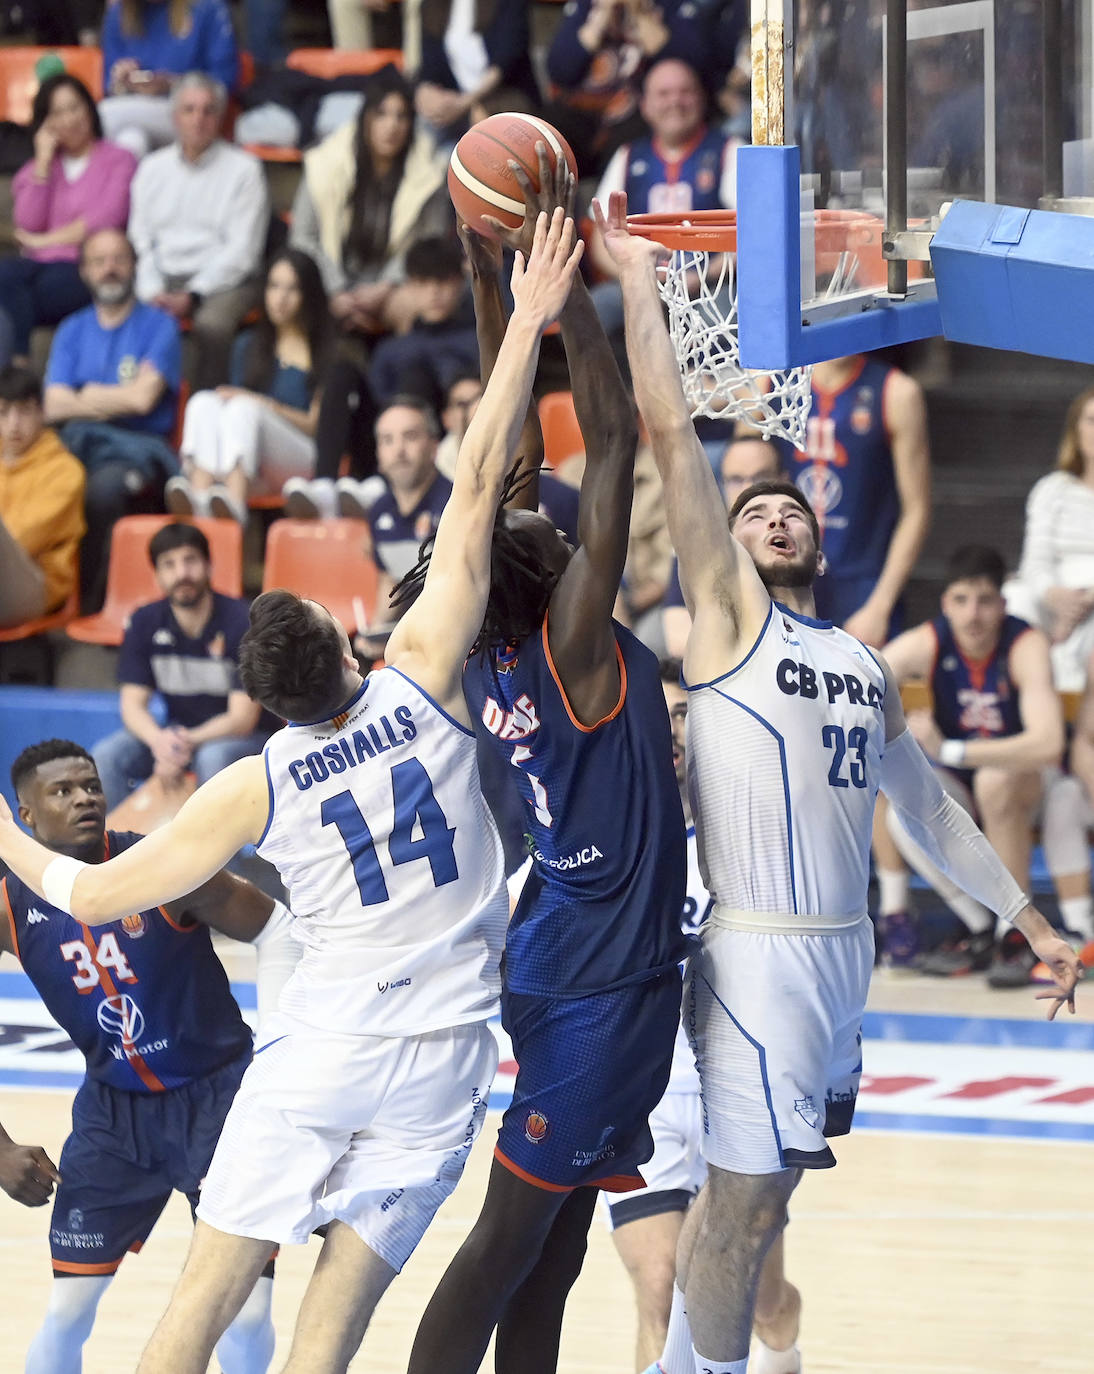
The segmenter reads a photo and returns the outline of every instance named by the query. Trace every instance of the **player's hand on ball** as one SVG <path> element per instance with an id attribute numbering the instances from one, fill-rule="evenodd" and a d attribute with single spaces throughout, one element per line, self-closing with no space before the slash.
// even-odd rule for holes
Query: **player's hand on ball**
<path id="1" fill-rule="evenodd" d="M 511 282 L 516 312 L 533 320 L 543 329 L 556 319 L 567 299 L 584 247 L 576 232 L 574 222 L 559 206 L 548 221 L 547 213 L 541 213 L 538 218 L 532 247 L 526 261 L 523 252 L 517 251 Z"/>
<path id="2" fill-rule="evenodd" d="M 1056 935 L 1045 939 L 1030 942 L 1032 950 L 1045 965 L 1053 977 L 1056 986 L 1034 994 L 1036 999 L 1050 1002 L 1047 1014 L 1047 1019 L 1052 1020 L 1065 1002 L 1071 1014 L 1075 1013 L 1075 991 L 1077 983 L 1085 975 L 1085 969 L 1078 955 L 1066 941 Z"/>
<path id="3" fill-rule="evenodd" d="M 597 227 L 603 238 L 604 244 L 612 260 L 622 273 L 626 269 L 656 264 L 669 256 L 668 250 L 658 242 L 630 233 L 627 226 L 627 192 L 612 191 L 606 212 L 597 198 L 592 199 L 592 208 Z"/>
<path id="4" fill-rule="evenodd" d="M 465 251 L 473 276 L 478 278 L 493 277 L 500 271 L 503 262 L 501 244 L 491 240 L 480 234 L 464 222 L 457 222 L 457 232 Z"/>
<path id="5" fill-rule="evenodd" d="M 54 1184 L 60 1181 L 60 1174 L 41 1146 L 23 1146 L 9 1143 L 0 1147 L 0 1187 L 16 1201 L 26 1206 L 32 1207 L 44 1205 L 52 1195 Z"/>
<path id="6" fill-rule="evenodd" d="M 577 182 L 565 159 L 559 156 L 552 170 L 545 142 L 537 142 L 535 149 L 538 165 L 539 190 L 535 188 L 521 165 L 513 159 L 507 165 L 520 186 L 525 202 L 525 222 L 517 229 L 509 229 L 495 217 L 484 214 L 482 218 L 501 242 L 514 251 L 520 251 L 527 257 L 531 250 L 538 218 L 542 212 L 550 216 L 560 206 L 568 217 L 572 217 Z"/>

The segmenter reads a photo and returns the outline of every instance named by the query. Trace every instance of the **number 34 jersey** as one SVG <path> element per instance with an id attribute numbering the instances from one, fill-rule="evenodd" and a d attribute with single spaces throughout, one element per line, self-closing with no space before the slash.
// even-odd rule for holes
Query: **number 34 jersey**
<path id="1" fill-rule="evenodd" d="M 480 790 L 474 736 L 397 669 L 387 667 L 371 673 L 359 691 L 331 721 L 288 725 L 269 740 L 265 749 L 271 815 L 257 852 L 277 867 L 290 893 L 295 935 L 304 945 L 303 958 L 281 994 L 279 1009 L 310 1025 L 337 1032 L 375 1036 L 407 1036 L 486 1019 L 495 1011 L 500 990 L 499 962 L 509 913 L 501 842 Z"/>
<path id="2" fill-rule="evenodd" d="M 14 951 L 49 1011 L 85 1057 L 89 1077 L 129 1092 L 154 1093 L 174 1089 L 206 1076 L 250 1050 L 252 1036 L 232 996 L 225 971 L 212 946 L 207 926 L 175 922 L 161 906 L 91 928 L 43 900 L 11 873 L 0 884 L 4 902 L 0 919 L 9 919 Z M 137 834 L 106 832 L 106 857 L 123 852 L 142 838 Z"/>
<path id="3" fill-rule="evenodd" d="M 755 645 L 736 668 L 710 683 L 689 685 L 687 780 L 698 833 L 703 878 L 720 908 L 801 916 L 857 917 L 866 911 L 871 830 L 885 736 L 883 709 L 886 682 L 879 663 L 864 645 L 830 623 L 801 616 L 774 602 Z"/>

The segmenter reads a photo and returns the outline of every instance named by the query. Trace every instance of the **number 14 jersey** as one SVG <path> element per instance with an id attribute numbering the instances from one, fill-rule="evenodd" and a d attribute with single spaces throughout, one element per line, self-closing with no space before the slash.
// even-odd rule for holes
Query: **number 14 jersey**
<path id="1" fill-rule="evenodd" d="M 699 842 L 701 872 L 715 903 L 724 909 L 802 916 L 855 917 L 866 911 L 872 820 L 884 747 L 884 672 L 868 648 L 831 623 L 800 616 L 774 601 L 756 643 L 737 667 L 710 683 L 688 685 L 688 785 Z"/>
<path id="2" fill-rule="evenodd" d="M 265 749 L 271 815 L 257 852 L 277 867 L 290 893 L 295 935 L 304 945 L 303 957 L 282 993 L 279 1008 L 309 1025 L 337 1032 L 379 1036 L 411 1035 L 486 1019 L 495 1010 L 500 990 L 499 964 L 508 912 L 501 843 L 480 790 L 474 736 L 396 668 L 372 672 L 359 691 L 331 721 L 288 725 L 269 740 Z"/>

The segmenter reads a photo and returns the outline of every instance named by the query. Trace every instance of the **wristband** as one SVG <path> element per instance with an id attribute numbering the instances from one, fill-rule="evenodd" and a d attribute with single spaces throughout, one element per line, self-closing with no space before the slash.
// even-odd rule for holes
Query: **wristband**
<path id="1" fill-rule="evenodd" d="M 70 913 L 74 883 L 81 872 L 90 866 L 86 863 L 70 856 L 57 856 L 47 865 L 42 875 L 41 888 L 45 900 L 58 909 Z"/>
<path id="2" fill-rule="evenodd" d="M 939 752 L 939 761 L 943 766 L 951 768 L 961 768 L 965 762 L 967 748 L 965 740 L 947 739 L 942 742 Z"/>

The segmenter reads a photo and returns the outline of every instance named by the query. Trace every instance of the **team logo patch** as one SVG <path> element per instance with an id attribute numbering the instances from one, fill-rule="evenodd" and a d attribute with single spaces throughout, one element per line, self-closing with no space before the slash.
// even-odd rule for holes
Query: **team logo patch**
<path id="1" fill-rule="evenodd" d="M 864 407 L 857 407 L 851 411 L 850 422 L 854 432 L 859 435 L 866 435 L 872 428 L 872 414 L 870 410 Z"/>
<path id="2" fill-rule="evenodd" d="M 210 657 L 218 660 L 224 657 L 226 650 L 226 637 L 222 631 L 218 631 L 208 643 L 207 648 Z"/>
<path id="3" fill-rule="evenodd" d="M 35 907 L 31 907 L 27 913 L 26 922 L 28 926 L 34 925 L 40 923 L 48 922 L 49 918 L 48 914 Z"/>
<path id="4" fill-rule="evenodd" d="M 102 1030 L 108 1033 L 118 1035 L 125 1044 L 135 1044 L 143 1034 L 145 1023 L 144 1016 L 136 1002 L 126 993 L 105 998 L 99 1006 L 96 1018 Z"/>
<path id="5" fill-rule="evenodd" d="M 415 536 L 419 541 L 423 541 L 433 534 L 435 528 L 434 517 L 432 513 L 427 511 L 420 513 L 415 522 L 414 530 Z"/>
<path id="6" fill-rule="evenodd" d="M 126 935 L 134 939 L 142 937 L 146 930 L 146 921 L 144 916 L 141 912 L 123 917 L 121 921 L 122 928 Z"/>
<path id="7" fill-rule="evenodd" d="M 808 1096 L 795 1100 L 794 1109 L 810 1127 L 816 1128 L 820 1120 L 820 1114 L 816 1107 L 812 1096 Z"/>
<path id="8" fill-rule="evenodd" d="M 68 1229 L 73 1232 L 81 1232 L 83 1228 L 84 1218 L 82 1211 L 79 1209 L 71 1209 L 68 1214 Z"/>
<path id="9" fill-rule="evenodd" d="M 526 1138 L 530 1143 L 538 1144 L 548 1135 L 549 1125 L 547 1118 L 540 1112 L 533 1110 L 527 1116 L 524 1129 Z"/>

